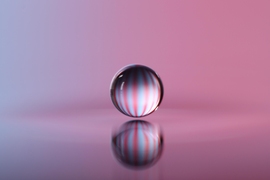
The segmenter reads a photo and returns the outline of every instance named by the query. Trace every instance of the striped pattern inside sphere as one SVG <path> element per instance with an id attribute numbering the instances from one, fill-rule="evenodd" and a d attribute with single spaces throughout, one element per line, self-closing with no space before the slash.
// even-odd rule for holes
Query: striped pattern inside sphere
<path id="1" fill-rule="evenodd" d="M 159 128 L 156 127 L 147 122 L 143 121 L 130 121 L 123 126 L 119 133 L 113 138 L 114 152 L 118 160 L 127 165 L 134 166 L 136 167 L 150 165 L 156 162 L 160 156 L 162 151 L 162 137 Z"/>
<path id="2" fill-rule="evenodd" d="M 160 104 L 162 100 L 163 94 L 163 86 L 161 81 L 157 74 L 151 69 L 145 66 L 139 65 L 131 65 L 118 72 L 114 78 L 111 85 L 111 96 L 113 103 L 118 110 L 126 115 L 133 117 L 142 117 L 148 115 L 156 110 Z"/>

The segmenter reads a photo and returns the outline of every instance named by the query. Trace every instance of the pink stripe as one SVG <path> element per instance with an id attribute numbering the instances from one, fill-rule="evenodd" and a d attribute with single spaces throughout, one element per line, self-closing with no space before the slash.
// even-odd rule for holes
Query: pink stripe
<path id="1" fill-rule="evenodd" d="M 149 138 L 147 132 L 146 134 L 144 129 L 144 136 L 145 142 L 144 157 L 144 162 L 142 163 L 146 164 L 148 162 L 149 150 Z"/>
<path id="2" fill-rule="evenodd" d="M 138 123 L 136 122 L 134 134 L 133 144 L 134 156 L 134 164 L 137 165 L 138 165 Z"/>
<path id="3" fill-rule="evenodd" d="M 133 101 L 133 107 L 135 115 L 135 117 L 138 117 L 138 76 L 137 78 L 138 74 L 139 74 L 137 69 L 135 69 L 134 78 L 133 77 L 134 82 L 132 87 L 133 91 L 132 97 Z"/>
<path id="4" fill-rule="evenodd" d="M 144 102 L 144 107 L 143 108 L 142 115 L 144 115 L 147 113 L 145 112 L 147 107 L 147 102 L 149 101 L 147 101 L 149 97 L 149 84 L 147 82 L 146 74 L 145 70 L 142 70 L 143 80 L 144 88 L 145 96 L 144 100 L 145 98 L 146 102 Z"/>

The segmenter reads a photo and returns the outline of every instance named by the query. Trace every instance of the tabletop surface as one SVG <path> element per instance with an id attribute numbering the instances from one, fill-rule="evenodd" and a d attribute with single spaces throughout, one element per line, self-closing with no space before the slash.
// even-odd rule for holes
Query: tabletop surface
<path id="1" fill-rule="evenodd" d="M 270 153 L 270 123 L 269 119 L 270 115 L 267 111 L 246 109 L 222 109 L 213 111 L 206 108 L 166 109 L 161 108 L 150 116 L 139 119 L 158 125 L 162 128 L 164 139 L 164 147 L 162 155 L 156 164 L 150 167 L 139 169 L 134 169 L 124 166 L 118 162 L 112 152 L 111 142 L 113 129 L 120 127 L 124 123 L 133 119 L 121 114 L 115 109 L 94 109 L 83 112 L 57 113 L 53 112 L 20 114 L 20 116 L 6 116 L 5 120 L 1 122 L 0 174 L 0 179 L 135 179 L 235 179 L 269 179 Z"/>

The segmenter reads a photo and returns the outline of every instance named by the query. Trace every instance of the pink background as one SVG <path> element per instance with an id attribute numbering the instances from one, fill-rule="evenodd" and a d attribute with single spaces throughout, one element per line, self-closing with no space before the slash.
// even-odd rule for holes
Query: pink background
<path id="1" fill-rule="evenodd" d="M 134 2 L 120 1 L 113 2 L 107 1 L 3 1 L 1 5 L 1 80 L 1 110 L 16 110 L 42 108 L 56 106 L 63 107 L 71 106 L 76 109 L 87 106 L 112 108 L 108 91 L 111 78 L 120 68 L 131 63 L 143 64 L 151 67 L 161 76 L 165 87 L 165 96 L 162 107 L 171 107 L 194 106 L 208 104 L 244 104 L 248 106 L 260 106 L 269 107 L 270 95 L 269 47 L 270 43 L 270 1 L 163 1 L 153 2 L 138 1 Z"/>
<path id="2" fill-rule="evenodd" d="M 269 137 L 270 133 L 270 17 L 270 1 L 112 1 L 52 1 L 0 1 L 0 133 L 0 160 L 0 179 L 18 179 L 16 175 L 29 179 L 78 177 L 92 179 L 119 179 L 119 173 L 127 178 L 164 179 L 182 178 L 187 179 L 240 179 L 269 179 L 270 155 Z M 159 124 L 164 128 L 165 140 L 165 151 L 160 163 L 148 171 L 134 172 L 120 167 L 112 157 L 110 150 L 110 138 L 111 128 L 132 119 L 124 116 L 115 109 L 109 97 L 109 85 L 114 74 L 121 68 L 133 62 L 149 66 L 161 76 L 165 91 L 163 102 L 158 111 L 143 119 Z"/>

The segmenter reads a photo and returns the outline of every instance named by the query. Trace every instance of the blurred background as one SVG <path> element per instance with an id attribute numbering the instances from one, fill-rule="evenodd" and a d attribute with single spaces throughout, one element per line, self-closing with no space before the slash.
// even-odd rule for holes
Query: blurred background
<path id="1" fill-rule="evenodd" d="M 123 66 L 133 63 L 143 64 L 152 67 L 162 78 L 166 92 L 166 98 L 164 98 L 163 107 L 177 107 L 191 105 L 224 103 L 252 105 L 269 107 L 270 97 L 269 59 L 270 31 L 269 9 L 270 5 L 269 1 L 191 1 L 148 2 L 140 1 L 133 2 L 119 1 L 115 2 L 103 1 L 1 1 L 1 52 L 1 80 L 1 111 L 9 111 L 42 109 L 44 110 L 53 106 L 76 109 L 95 107 L 112 107 L 108 91 L 110 82 L 114 74 Z"/>
<path id="2" fill-rule="evenodd" d="M 113 1 L 61 0 L 54 1 L 16 0 L 11 1 L 1 0 L 0 6 L 0 179 L 66 179 L 78 177 L 82 179 L 205 179 L 256 179 L 270 179 L 270 173 L 266 171 L 270 165 L 270 145 L 269 141 L 270 129 L 270 50 L 270 2 L 266 0 L 254 1 L 234 0 L 224 1 Z M 137 171 L 127 170 L 116 162 L 110 150 L 110 134 L 112 128 L 132 119 L 123 115 L 114 108 L 109 95 L 109 85 L 114 74 L 122 67 L 134 63 L 146 65 L 155 70 L 162 79 L 165 91 L 164 98 L 159 110 L 143 120 L 159 124 L 164 128 L 165 145 L 164 154 L 155 166 L 145 171 Z"/>

